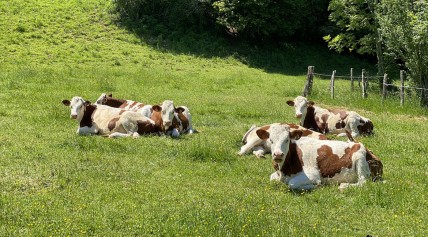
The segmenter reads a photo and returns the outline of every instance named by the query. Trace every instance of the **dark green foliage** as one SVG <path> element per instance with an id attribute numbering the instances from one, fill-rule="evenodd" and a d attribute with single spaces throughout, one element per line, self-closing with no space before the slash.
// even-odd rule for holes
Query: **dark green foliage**
<path id="1" fill-rule="evenodd" d="M 209 15 L 211 12 L 211 7 L 210 2 L 193 0 L 113 0 L 116 9 L 122 18 L 121 20 L 127 21 L 127 24 L 133 23 L 134 24 L 139 24 L 140 27 L 148 26 L 149 27 L 155 27 L 164 28 L 160 30 L 178 31 L 191 29 L 197 31 L 204 30 L 210 23 Z"/>
<path id="2" fill-rule="evenodd" d="M 216 11 L 218 23 L 226 27 L 230 32 L 246 39 L 258 40 L 271 39 L 282 41 L 294 37 L 311 37 L 314 33 L 316 38 L 319 34 L 320 25 L 326 22 L 327 16 L 326 12 L 328 1 L 301 1 L 285 0 L 269 1 L 271 0 L 255 1 L 223 0 L 215 1 L 213 5 Z"/>
<path id="3" fill-rule="evenodd" d="M 265 0 L 261 1 L 215 0 L 160 0 L 114 0 L 115 9 L 120 15 L 120 21 L 140 32 L 150 30 L 158 35 L 173 34 L 177 32 L 199 32 L 219 32 L 220 29 L 245 41 L 260 42 L 267 40 L 278 42 L 283 42 L 290 39 L 321 39 L 321 30 L 327 21 L 327 0 L 317 1 L 299 1 L 285 0 L 271 1 Z"/>

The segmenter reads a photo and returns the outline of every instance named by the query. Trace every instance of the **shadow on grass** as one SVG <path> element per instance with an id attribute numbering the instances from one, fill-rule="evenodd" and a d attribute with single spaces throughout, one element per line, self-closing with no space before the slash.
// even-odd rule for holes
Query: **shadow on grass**
<path id="1" fill-rule="evenodd" d="M 307 66 L 311 65 L 315 66 L 317 72 L 331 72 L 331 70 L 338 70 L 349 71 L 350 67 L 359 68 L 373 68 L 373 64 L 367 60 L 350 55 L 341 55 L 329 50 L 326 45 L 316 38 L 313 42 L 294 42 L 278 44 L 273 42 L 253 44 L 243 41 L 226 34 L 222 30 L 214 29 L 204 29 L 200 30 L 188 29 L 170 29 L 166 26 L 155 22 L 129 22 L 124 20 L 116 22 L 118 25 L 137 36 L 143 44 L 146 44 L 162 52 L 191 55 L 207 58 L 227 58 L 231 57 L 253 68 L 261 69 L 269 73 L 276 73 L 290 75 L 302 75 L 306 74 Z"/>

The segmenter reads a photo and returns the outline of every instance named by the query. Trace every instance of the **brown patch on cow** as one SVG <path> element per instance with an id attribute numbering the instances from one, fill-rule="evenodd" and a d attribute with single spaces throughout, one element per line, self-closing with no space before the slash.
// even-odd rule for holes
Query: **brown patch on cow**
<path id="1" fill-rule="evenodd" d="M 345 120 L 346 119 L 348 115 L 347 111 L 336 109 L 328 109 L 329 112 L 334 114 L 336 114 L 334 115 L 339 114 L 339 116 L 341 120 Z"/>
<path id="2" fill-rule="evenodd" d="M 162 131 L 164 130 L 163 121 L 161 115 L 161 110 L 155 109 L 155 106 L 153 106 L 153 113 L 152 113 L 150 118 L 154 121 L 156 129 L 160 130 L 158 131 Z M 157 106 L 157 107 L 161 108 L 158 106 Z"/>
<path id="3" fill-rule="evenodd" d="M 121 115 L 128 110 L 121 110 L 119 113 L 119 115 Z"/>
<path id="4" fill-rule="evenodd" d="M 366 122 L 366 121 L 360 119 L 360 125 L 357 126 L 357 128 L 360 133 L 360 134 L 369 135 L 373 134 L 374 125 L 373 124 L 370 120 Z"/>
<path id="5" fill-rule="evenodd" d="M 315 118 L 315 120 L 319 129 L 319 133 L 320 132 L 324 134 L 325 134 L 329 132 L 327 121 L 329 117 L 329 115 L 327 114 L 322 114 L 321 117 L 314 116 Z"/>
<path id="6" fill-rule="evenodd" d="M 371 176 L 373 181 L 380 180 L 382 179 L 383 171 L 383 165 L 380 159 L 374 155 L 371 151 L 366 148 L 366 160 L 368 163 L 371 174 L 370 176 Z"/>
<path id="7" fill-rule="evenodd" d="M 189 121 L 187 117 L 181 112 L 177 114 L 182 126 L 183 130 L 186 130 L 189 126 Z"/>
<path id="8" fill-rule="evenodd" d="M 340 157 L 336 154 L 334 154 L 331 147 L 326 145 L 321 146 L 317 151 L 317 163 L 322 177 L 327 177 L 332 178 L 335 174 L 340 173 L 342 168 L 352 168 L 352 155 L 360 149 L 361 145 L 359 144 L 355 144 L 350 148 L 346 148 L 344 156 Z"/>
<path id="9" fill-rule="evenodd" d="M 132 108 L 138 104 L 140 102 L 133 101 L 133 102 L 130 106 L 130 108 Z"/>
<path id="10" fill-rule="evenodd" d="M 144 107 L 145 105 L 142 103 L 140 103 L 137 107 L 137 109 L 140 109 Z"/>
<path id="11" fill-rule="evenodd" d="M 310 129 L 316 132 L 321 132 L 320 128 L 317 123 L 315 117 L 315 109 L 312 105 L 308 106 L 306 115 L 302 125 L 301 123 L 301 127 L 302 126 L 307 129 Z"/>
<path id="12" fill-rule="evenodd" d="M 341 129 L 345 127 L 346 125 L 346 123 L 342 120 L 338 121 L 335 125 L 336 130 L 337 129 Z"/>
<path id="13" fill-rule="evenodd" d="M 91 127 L 92 127 L 93 121 L 93 115 L 97 109 L 96 106 L 92 105 L 85 105 L 85 110 L 81 121 L 80 122 L 79 126 L 82 127 L 86 127 L 84 126 Z"/>
<path id="14" fill-rule="evenodd" d="M 270 128 L 270 125 L 267 125 L 263 126 L 260 128 L 258 128 L 266 131 Z"/>
<path id="15" fill-rule="evenodd" d="M 149 121 L 147 121 L 137 120 L 137 124 L 138 128 L 137 133 L 141 135 L 142 134 L 148 134 L 158 132 L 156 126 Z"/>
<path id="16" fill-rule="evenodd" d="M 120 119 L 117 117 L 112 119 L 111 119 L 108 124 L 108 128 L 110 132 L 111 131 L 116 127 L 116 122 Z"/>
<path id="17" fill-rule="evenodd" d="M 289 148 L 289 150 L 285 158 L 285 160 L 281 169 L 282 172 L 286 175 L 292 175 L 302 171 L 303 169 L 302 155 L 302 151 L 297 147 L 295 143 L 290 143 Z M 278 165 L 273 161 L 272 161 L 273 166 L 275 170 L 279 169 Z"/>
<path id="18" fill-rule="evenodd" d="M 106 97 L 102 102 L 103 105 L 106 105 L 111 107 L 120 108 L 125 102 L 126 104 L 126 100 L 109 97 Z"/>
<path id="19" fill-rule="evenodd" d="M 301 127 L 295 124 L 286 123 L 285 125 L 287 125 L 292 129 L 298 129 Z"/>

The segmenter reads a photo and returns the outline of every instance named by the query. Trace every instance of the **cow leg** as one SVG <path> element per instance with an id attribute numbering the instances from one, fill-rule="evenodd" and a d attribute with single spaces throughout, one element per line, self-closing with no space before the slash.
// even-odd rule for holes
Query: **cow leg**
<path id="1" fill-rule="evenodd" d="M 243 145 L 238 153 L 238 155 L 243 155 L 245 154 L 255 147 L 261 144 L 264 141 L 259 138 L 255 136 L 249 139 L 245 145 Z"/>
<path id="2" fill-rule="evenodd" d="M 313 183 L 304 172 L 301 172 L 299 173 L 288 181 L 288 186 L 289 184 L 290 189 L 295 190 L 311 190 L 315 188 L 315 186 Z"/>
<path id="3" fill-rule="evenodd" d="M 256 157 L 261 158 L 263 158 L 266 152 L 266 150 L 262 147 L 264 146 L 257 146 L 253 148 L 253 153 Z"/>
<path id="4" fill-rule="evenodd" d="M 93 126 L 91 127 L 86 126 L 82 127 L 79 127 L 76 132 L 79 135 L 89 135 L 96 134 L 98 133 L 97 129 Z"/>
<path id="5" fill-rule="evenodd" d="M 362 186 L 370 176 L 370 169 L 367 161 L 365 157 L 366 157 L 366 151 L 364 147 L 363 146 L 364 152 L 353 154 L 353 158 L 355 161 L 355 170 L 357 174 L 358 178 L 358 179 L 357 183 L 341 183 L 339 187 L 340 190 L 342 190 L 349 187 L 358 186 Z M 359 157 L 354 157 L 357 156 Z"/>
<path id="6" fill-rule="evenodd" d="M 131 136 L 134 134 L 132 133 L 127 133 L 115 132 L 111 134 L 110 133 L 109 138 L 127 137 Z"/>

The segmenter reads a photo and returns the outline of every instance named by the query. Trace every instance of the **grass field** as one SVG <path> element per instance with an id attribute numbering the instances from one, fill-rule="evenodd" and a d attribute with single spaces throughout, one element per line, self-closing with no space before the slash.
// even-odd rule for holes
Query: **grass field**
<path id="1" fill-rule="evenodd" d="M 408 97 L 405 106 L 400 107 L 398 98 L 390 97 L 382 104 L 376 87 L 372 85 L 368 99 L 362 99 L 359 91 L 350 92 L 348 81 L 336 81 L 336 100 L 329 99 L 328 80 L 316 80 L 311 98 L 319 105 L 352 109 L 371 119 L 375 125 L 375 136 L 358 139 L 383 160 L 385 183 L 368 183 L 363 187 L 340 192 L 336 186 L 325 186 L 308 193 L 292 193 L 283 185 L 268 181 L 273 170 L 269 159 L 258 159 L 250 155 L 238 158 L 241 137 L 252 124 L 260 125 L 275 122 L 297 122 L 285 101 L 302 93 L 307 65 L 315 65 L 318 72 L 337 70 L 343 76 L 352 66 L 357 70 L 371 66 L 354 58 L 334 54 L 314 46 L 295 45 L 283 51 L 251 50 L 246 53 L 241 48 L 235 49 L 225 41 L 214 41 L 215 45 L 195 47 L 191 43 L 160 39 L 155 35 L 135 35 L 116 25 L 110 10 L 112 5 L 104 1 L 67 1 L 18 0 L 0 2 L 0 92 L 0 205 L 0 236 L 367 236 L 426 236 L 428 219 L 427 178 L 428 111 L 412 105 Z M 115 96 L 154 104 L 170 98 L 178 105 L 188 105 L 193 116 L 194 126 L 200 133 L 175 139 L 154 136 L 135 139 L 108 139 L 100 136 L 76 136 L 77 123 L 69 118 L 69 109 L 61 104 L 61 100 L 79 95 L 92 102 L 103 92 L 112 92 Z"/>

